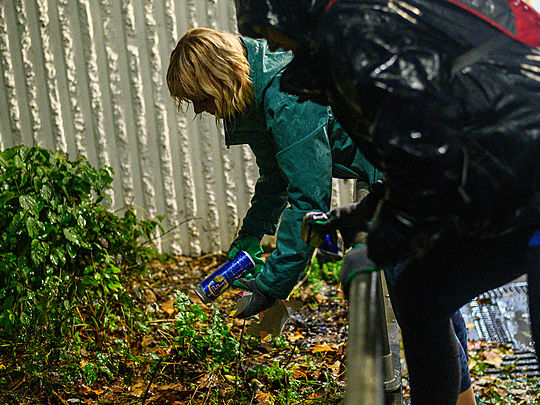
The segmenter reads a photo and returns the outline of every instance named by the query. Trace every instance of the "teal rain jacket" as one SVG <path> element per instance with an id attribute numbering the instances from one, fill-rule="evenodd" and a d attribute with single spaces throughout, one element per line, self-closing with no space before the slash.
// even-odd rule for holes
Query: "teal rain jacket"
<path id="1" fill-rule="evenodd" d="M 279 84 L 282 71 L 293 56 L 287 52 L 269 52 L 265 40 L 254 40 L 242 37 L 251 69 L 250 73 L 254 88 L 254 102 L 247 114 L 225 123 L 226 145 L 248 144 L 255 156 L 260 176 L 256 184 L 250 207 L 243 221 L 241 231 L 261 238 L 265 234 L 274 235 L 279 224 L 275 250 L 267 259 L 263 270 L 256 279 L 257 286 L 265 293 L 273 297 L 285 299 L 298 281 L 309 262 L 314 250 L 303 242 L 300 235 L 302 219 L 307 212 L 317 210 L 325 212 L 329 210 L 332 187 L 332 177 L 355 178 L 371 183 L 379 178 L 379 174 L 356 149 L 352 142 L 333 117 L 329 109 L 311 102 L 297 103 L 297 97 L 280 92 Z"/>

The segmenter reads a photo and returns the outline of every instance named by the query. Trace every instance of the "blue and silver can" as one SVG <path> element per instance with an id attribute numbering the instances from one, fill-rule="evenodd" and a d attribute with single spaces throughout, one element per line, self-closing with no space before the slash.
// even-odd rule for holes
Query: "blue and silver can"
<path id="1" fill-rule="evenodd" d="M 532 236 L 528 244 L 528 246 L 540 246 L 540 230 L 537 230 Z"/>
<path id="2" fill-rule="evenodd" d="M 318 247 L 319 254 L 321 254 L 326 260 L 331 261 L 339 261 L 343 259 L 343 252 L 339 245 L 336 233 L 332 232 L 333 233 L 327 233 L 321 243 Z"/>
<path id="3" fill-rule="evenodd" d="M 214 300 L 230 287 L 233 281 L 239 278 L 245 273 L 254 267 L 254 261 L 248 253 L 244 251 L 240 251 L 234 259 L 225 263 L 216 270 L 196 287 L 195 291 L 202 301 L 206 303 L 212 302 Z"/>

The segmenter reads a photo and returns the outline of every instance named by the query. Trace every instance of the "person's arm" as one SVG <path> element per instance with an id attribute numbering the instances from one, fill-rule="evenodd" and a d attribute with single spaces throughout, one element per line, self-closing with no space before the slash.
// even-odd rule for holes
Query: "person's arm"
<path id="1" fill-rule="evenodd" d="M 267 113 L 267 127 L 273 138 L 277 151 L 275 158 L 281 173 L 288 182 L 287 196 L 289 205 L 283 212 L 277 235 L 276 248 L 267 259 L 263 270 L 256 280 L 256 285 L 263 293 L 276 298 L 286 298 L 294 287 L 311 259 L 313 248 L 304 243 L 301 238 L 301 229 L 302 219 L 306 213 L 315 210 L 326 212 L 329 208 L 330 203 L 332 179 L 332 158 L 326 128 L 328 117 L 326 108 L 312 103 L 296 103 L 295 98 L 282 93 L 271 87 L 266 95 L 265 106 Z"/>
<path id="2" fill-rule="evenodd" d="M 242 226 L 237 236 L 230 246 L 228 253 L 228 259 L 232 261 L 240 250 L 247 252 L 254 261 L 254 269 L 242 276 L 246 279 L 254 279 L 264 269 L 263 251 L 260 241 L 265 234 L 275 234 L 279 219 L 287 204 L 287 184 L 278 169 L 276 162 L 273 157 L 269 159 L 269 150 L 274 149 L 264 138 L 261 144 L 251 144 L 259 169 L 259 178 L 256 184 L 250 207 L 243 220 Z M 233 285 L 240 288 L 246 288 L 245 280 L 235 280 Z"/>
<path id="3" fill-rule="evenodd" d="M 254 192 L 250 206 L 245 216 L 239 233 L 251 235 L 256 237 L 260 240 L 265 234 L 274 235 L 277 229 L 280 217 L 287 204 L 287 183 L 281 174 L 274 158 L 270 143 L 264 142 L 264 140 L 259 144 L 251 144 L 251 148 L 254 153 L 259 170 L 259 178 L 256 183 Z"/>
<path id="4" fill-rule="evenodd" d="M 328 134 L 331 145 L 333 165 L 333 177 L 338 178 L 353 179 L 370 185 L 382 179 L 382 173 L 378 171 L 354 143 L 348 134 L 334 116 L 332 111 L 329 107 Z"/>

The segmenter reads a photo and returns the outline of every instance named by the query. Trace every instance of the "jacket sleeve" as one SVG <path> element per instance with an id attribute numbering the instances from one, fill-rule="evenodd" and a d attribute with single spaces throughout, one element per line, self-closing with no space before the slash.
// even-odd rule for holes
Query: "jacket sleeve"
<path id="1" fill-rule="evenodd" d="M 355 179 L 370 184 L 382 179 L 382 173 L 373 166 L 356 146 L 349 136 L 334 117 L 330 109 L 329 110 L 330 116 L 327 127 L 331 146 L 333 166 L 333 178 Z"/>
<path id="2" fill-rule="evenodd" d="M 280 217 L 287 204 L 287 182 L 280 172 L 276 161 L 271 150 L 273 146 L 263 141 L 250 144 L 251 148 L 254 153 L 259 170 L 259 178 L 256 183 L 253 197 L 252 197 L 250 206 L 244 218 L 240 232 L 247 233 L 255 236 L 260 239 L 266 234 L 271 235 L 275 234 Z"/>
<path id="3" fill-rule="evenodd" d="M 297 104 L 295 98 L 282 93 L 271 87 L 266 96 L 265 105 L 267 116 L 267 128 L 273 138 L 276 149 L 275 159 L 283 176 L 288 181 L 287 196 L 288 206 L 283 213 L 277 234 L 276 248 L 266 261 L 263 270 L 257 279 L 257 285 L 264 293 L 277 298 L 286 298 L 294 287 L 310 260 L 314 249 L 304 243 L 300 235 L 302 219 L 307 212 L 315 210 L 324 211 L 329 210 L 332 181 L 332 159 L 326 127 L 328 117 L 326 108 L 310 103 Z"/>

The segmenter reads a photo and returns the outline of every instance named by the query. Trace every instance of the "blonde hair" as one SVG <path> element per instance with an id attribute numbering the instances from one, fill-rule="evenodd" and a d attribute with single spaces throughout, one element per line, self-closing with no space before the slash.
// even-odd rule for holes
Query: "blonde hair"
<path id="1" fill-rule="evenodd" d="M 238 114 L 245 113 L 249 105 L 253 102 L 254 94 L 253 85 L 249 75 L 250 69 L 242 42 L 237 35 L 205 28 L 195 28 L 188 31 L 179 41 L 176 47 L 172 52 L 167 74 L 167 82 L 171 96 L 178 104 L 180 108 L 181 103 L 210 97 L 215 101 L 217 118 L 230 118 Z"/>

